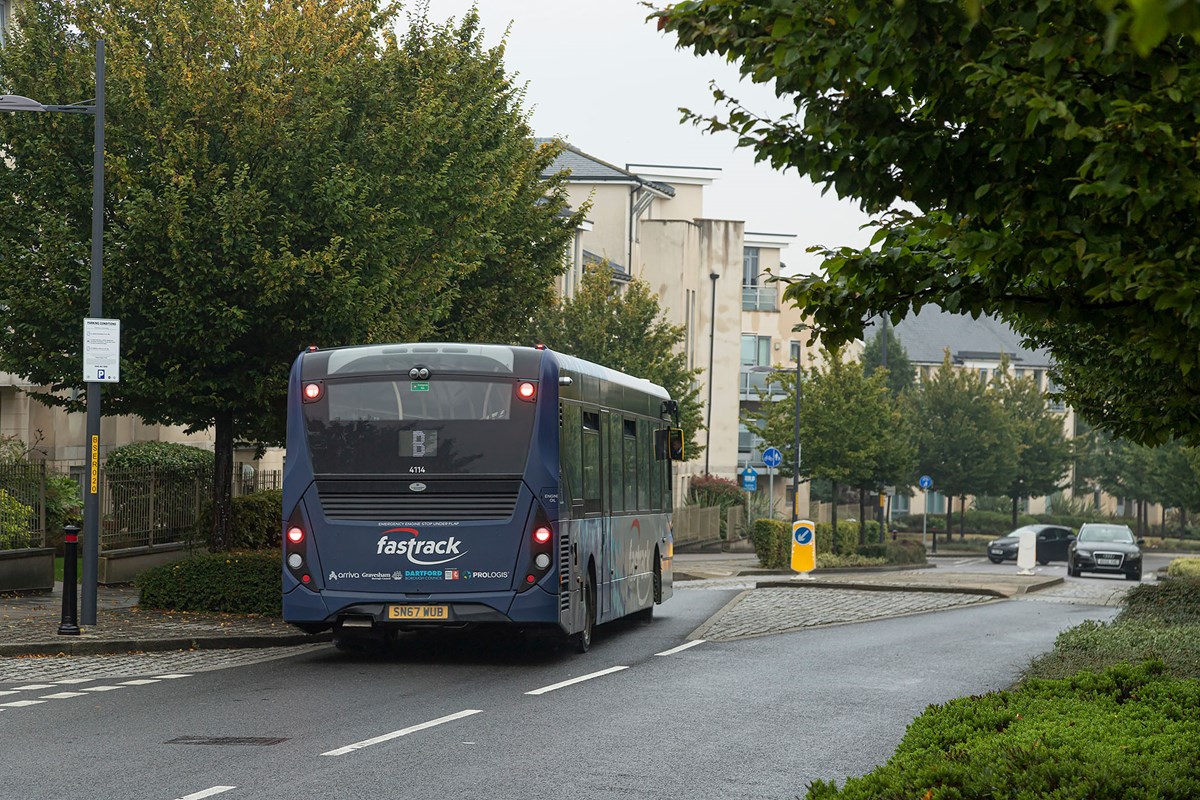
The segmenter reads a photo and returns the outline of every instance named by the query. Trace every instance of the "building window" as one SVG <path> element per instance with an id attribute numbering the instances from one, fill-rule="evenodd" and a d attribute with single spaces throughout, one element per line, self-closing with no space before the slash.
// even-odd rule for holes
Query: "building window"
<path id="1" fill-rule="evenodd" d="M 1021 380 L 1025 378 L 1026 370 L 1022 368 L 1018 368 L 1014 370 L 1014 376 L 1017 380 Z"/>
<path id="2" fill-rule="evenodd" d="M 1042 370 L 1035 369 L 1032 374 L 1035 387 L 1041 390 L 1042 388 Z"/>
<path id="3" fill-rule="evenodd" d="M 1049 407 L 1052 412 L 1065 412 L 1065 403 L 1060 399 L 1051 398 L 1049 401 Z M 1061 389 L 1053 379 L 1048 376 L 1047 378 L 1046 393 L 1049 394 L 1059 391 Z"/>
<path id="4" fill-rule="evenodd" d="M 741 363 L 742 367 L 770 366 L 770 347 L 771 341 L 770 337 L 744 334 L 741 339 Z"/>
<path id="5" fill-rule="evenodd" d="M 905 515 L 910 513 L 910 499 L 907 495 L 897 494 L 892 499 L 892 503 L 891 510 L 893 515 Z"/>
<path id="6" fill-rule="evenodd" d="M 980 379 L 985 383 L 988 379 L 988 368 L 980 368 L 979 373 Z"/>
<path id="7" fill-rule="evenodd" d="M 797 341 L 790 341 L 790 361 L 799 365 L 802 351 L 802 343 Z"/>
<path id="8" fill-rule="evenodd" d="M 0 46 L 4 46 L 6 42 L 7 29 L 9 24 L 9 0 L 0 0 Z"/>
<path id="9" fill-rule="evenodd" d="M 743 287 L 755 287 L 759 285 L 759 248 L 755 247 L 744 247 L 743 251 L 744 255 L 743 264 Z"/>

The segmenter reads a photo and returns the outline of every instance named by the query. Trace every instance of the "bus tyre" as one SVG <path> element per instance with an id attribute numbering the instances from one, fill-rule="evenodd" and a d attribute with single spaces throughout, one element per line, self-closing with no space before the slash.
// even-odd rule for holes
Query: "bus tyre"
<path id="1" fill-rule="evenodd" d="M 585 581 L 580 597 L 584 607 L 584 626 L 581 631 L 571 636 L 570 641 L 576 652 L 582 654 L 588 652 L 591 646 L 595 615 L 595 593 L 590 573 Z"/>

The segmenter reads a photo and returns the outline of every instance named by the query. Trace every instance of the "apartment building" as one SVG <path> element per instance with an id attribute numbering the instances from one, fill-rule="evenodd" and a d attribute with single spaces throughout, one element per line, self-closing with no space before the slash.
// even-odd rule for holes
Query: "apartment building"
<path id="1" fill-rule="evenodd" d="M 755 412 L 761 402 L 770 402 L 766 378 L 773 367 L 792 367 L 799 357 L 807 367 L 811 357 L 796 327 L 803 319 L 798 311 L 782 302 L 783 285 L 768 280 L 786 270 L 780 256 L 794 234 L 746 232 L 744 221 L 708 218 L 704 212 L 704 190 L 721 176 L 715 168 L 634 163 L 617 166 L 566 144 L 549 172 L 570 171 L 568 196 L 576 209 L 588 202 L 587 225 L 579 230 L 560 291 L 570 297 L 586 265 L 606 259 L 614 270 L 614 280 L 642 279 L 656 293 L 667 320 L 685 328 L 684 350 L 690 367 L 703 369 L 699 380 L 707 425 L 705 455 L 683 467 L 684 477 L 707 473 L 735 480 L 748 464 L 759 470 L 759 493 L 774 495 L 781 512 L 789 506 L 791 476 L 779 476 L 769 488 L 760 454 L 767 444 L 750 435 L 742 421 L 744 414 Z M 807 508 L 807 489 L 801 486 L 801 506 Z"/>

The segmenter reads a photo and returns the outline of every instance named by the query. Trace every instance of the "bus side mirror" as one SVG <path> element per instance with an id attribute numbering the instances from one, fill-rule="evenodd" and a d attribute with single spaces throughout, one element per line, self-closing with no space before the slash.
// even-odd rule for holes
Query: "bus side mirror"
<path id="1" fill-rule="evenodd" d="M 656 460 L 661 461 L 669 460 L 674 461 L 683 461 L 685 451 L 683 429 L 679 428 L 656 429 L 654 443 Z"/>

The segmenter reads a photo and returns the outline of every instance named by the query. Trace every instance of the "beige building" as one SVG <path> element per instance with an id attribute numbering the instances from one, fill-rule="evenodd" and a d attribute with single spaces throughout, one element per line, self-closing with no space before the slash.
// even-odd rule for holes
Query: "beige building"
<path id="1" fill-rule="evenodd" d="M 755 410 L 772 366 L 790 367 L 799 356 L 807 367 L 811 354 L 794 328 L 803 320 L 797 310 L 782 303 L 783 285 L 766 280 L 782 272 L 781 254 L 794 235 L 746 232 L 744 221 L 711 219 L 704 215 L 703 190 L 721 176 L 718 169 L 631 163 L 622 168 L 567 145 L 551 171 L 569 170 L 569 196 L 575 208 L 587 207 L 587 226 L 578 231 L 570 265 L 559 288 L 566 297 L 573 293 L 587 264 L 608 260 L 616 280 L 642 279 L 657 294 L 667 320 L 685 328 L 684 350 L 690 367 L 702 369 L 700 387 L 707 427 L 705 455 L 683 466 L 683 478 L 706 473 L 736 480 L 747 464 L 759 471 L 758 496 L 773 497 L 781 515 L 789 511 L 790 476 L 779 476 L 770 487 L 761 455 L 764 443 L 753 440 L 740 420 L 744 412 Z M 807 490 L 801 486 L 801 507 L 807 512 Z"/>

